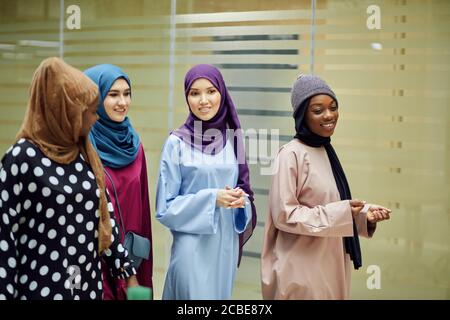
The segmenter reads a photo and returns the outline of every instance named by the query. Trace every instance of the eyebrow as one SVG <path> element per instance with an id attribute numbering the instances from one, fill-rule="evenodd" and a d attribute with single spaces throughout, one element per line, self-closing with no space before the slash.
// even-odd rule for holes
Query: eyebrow
<path id="1" fill-rule="evenodd" d="M 326 105 L 322 103 L 314 103 L 308 106 L 311 107 L 318 106 L 322 107 L 326 107 Z M 334 100 L 333 102 L 328 105 L 331 106 L 336 105 L 336 103 Z"/>
<path id="2" fill-rule="evenodd" d="M 200 89 L 192 87 L 191 86 L 190 90 L 200 90 Z M 211 87 L 205 88 L 208 89 L 217 89 L 213 86 L 209 86 Z"/>
<path id="3" fill-rule="evenodd" d="M 120 92 L 121 90 L 114 89 L 110 89 L 112 90 L 109 90 L 109 92 Z M 123 91 L 127 92 L 125 91 L 131 91 L 131 88 L 126 88 L 128 89 L 123 90 Z"/>

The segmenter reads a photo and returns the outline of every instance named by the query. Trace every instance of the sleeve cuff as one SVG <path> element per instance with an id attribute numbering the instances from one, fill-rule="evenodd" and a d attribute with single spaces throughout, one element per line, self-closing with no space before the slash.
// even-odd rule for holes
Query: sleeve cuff
<path id="1" fill-rule="evenodd" d="M 121 268 L 116 275 L 117 278 L 120 279 L 126 279 L 132 276 L 137 274 L 136 270 L 129 262 L 125 262 L 124 267 L 125 268 Z"/>
<path id="2" fill-rule="evenodd" d="M 234 230 L 239 234 L 245 231 L 250 221 L 252 216 L 251 211 L 252 209 L 247 196 L 246 199 L 246 203 L 245 208 L 235 208 L 233 214 Z"/>

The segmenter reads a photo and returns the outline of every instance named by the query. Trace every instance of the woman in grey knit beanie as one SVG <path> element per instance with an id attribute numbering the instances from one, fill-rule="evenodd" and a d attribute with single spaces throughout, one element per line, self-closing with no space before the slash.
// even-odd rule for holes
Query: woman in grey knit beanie
<path id="1" fill-rule="evenodd" d="M 373 235 L 378 221 L 389 219 L 391 210 L 378 205 L 367 205 L 364 201 L 352 199 L 349 186 L 343 169 L 331 143 L 331 139 L 339 117 L 338 102 L 335 94 L 324 80 L 312 75 L 302 75 L 295 82 L 292 89 L 291 96 L 296 133 L 294 139 L 282 147 L 277 156 L 278 170 L 273 177 L 269 195 L 269 213 L 266 220 L 262 258 L 262 290 L 264 299 L 345 299 L 349 297 L 351 266 L 357 269 L 362 266 L 362 261 L 358 235 L 369 237 Z"/>

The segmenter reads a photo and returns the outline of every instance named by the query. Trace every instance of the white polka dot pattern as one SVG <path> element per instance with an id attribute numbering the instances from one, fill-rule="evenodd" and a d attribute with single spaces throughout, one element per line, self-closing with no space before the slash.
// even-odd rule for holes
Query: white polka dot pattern
<path id="1" fill-rule="evenodd" d="M 5 262 L 0 268 L 0 300 L 17 298 L 23 300 L 50 299 L 58 300 L 83 299 L 102 299 L 102 285 L 100 257 L 97 253 L 98 248 L 99 190 L 92 170 L 86 162 L 80 158 L 69 164 L 58 164 L 43 155 L 38 147 L 22 138 L 2 160 L 0 171 L 0 182 L 5 186 L 0 193 L 0 235 L 0 260 Z M 105 258 L 115 276 L 124 277 L 123 268 L 129 275 L 136 271 L 126 264 L 123 247 L 118 242 L 119 237 L 117 228 L 113 228 L 112 238 L 114 242 L 106 252 Z M 68 269 L 74 266 L 78 268 L 72 282 L 68 282 Z M 108 208 L 112 211 L 112 205 L 108 200 Z"/>

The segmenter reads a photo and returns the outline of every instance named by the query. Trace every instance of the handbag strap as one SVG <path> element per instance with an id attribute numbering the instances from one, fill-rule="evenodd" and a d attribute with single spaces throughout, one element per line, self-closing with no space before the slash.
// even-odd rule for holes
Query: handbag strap
<path id="1" fill-rule="evenodd" d="M 114 194 L 117 210 L 118 211 L 121 225 L 122 233 L 123 238 L 125 238 L 125 228 L 121 212 L 121 210 L 118 197 L 116 188 L 112 178 L 106 169 L 104 169 L 105 174 L 108 178 L 110 181 L 113 188 Z"/>

